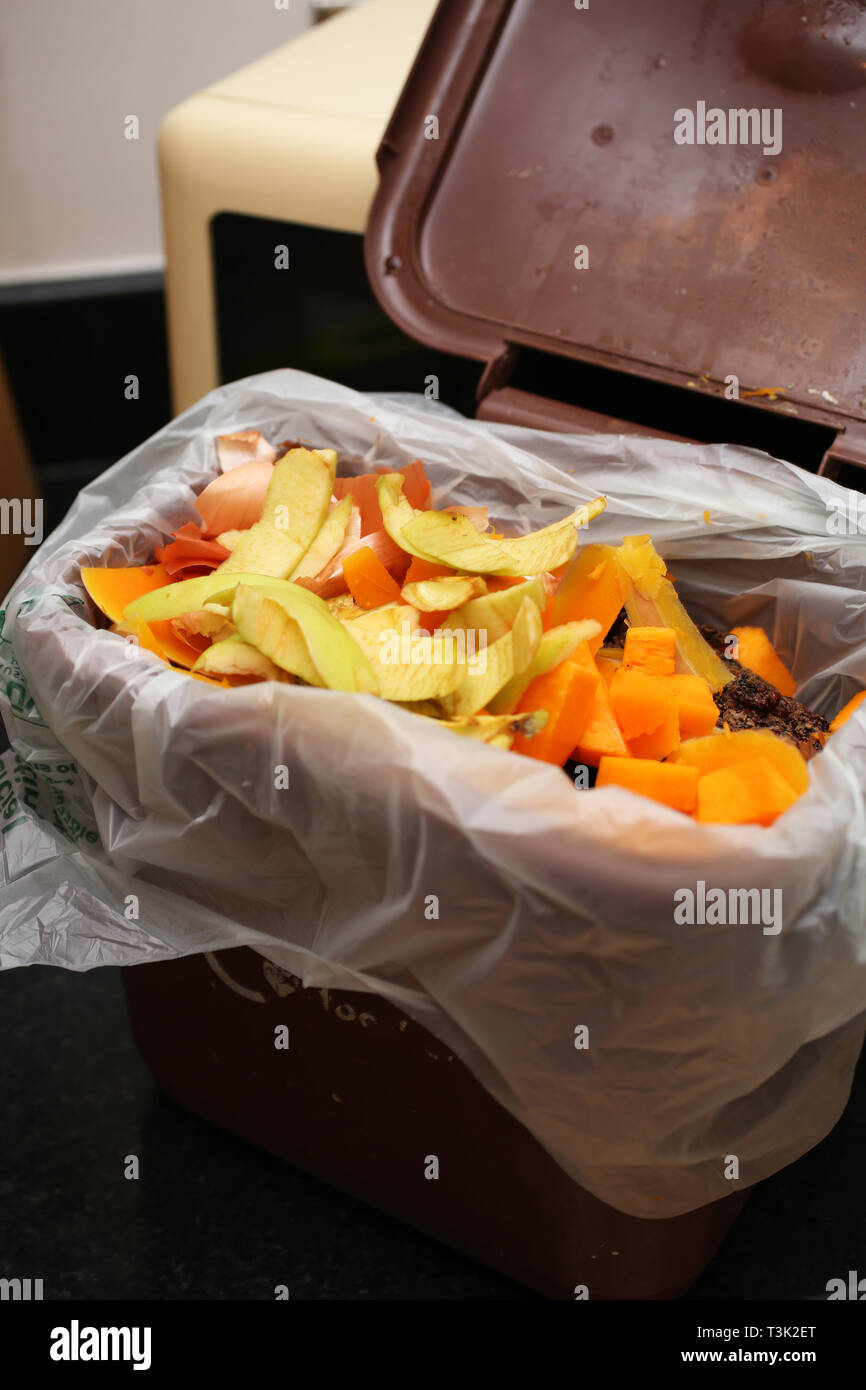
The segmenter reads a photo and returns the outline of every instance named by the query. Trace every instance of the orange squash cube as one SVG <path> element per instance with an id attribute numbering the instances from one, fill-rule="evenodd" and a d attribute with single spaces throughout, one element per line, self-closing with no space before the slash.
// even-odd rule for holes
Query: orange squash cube
<path id="1" fill-rule="evenodd" d="M 589 766 L 597 766 L 602 755 L 627 756 L 628 750 L 612 709 L 608 689 L 590 652 L 588 643 L 583 641 L 568 660 L 584 666 L 592 675 L 595 682 L 595 691 L 580 739 L 572 753 L 574 759 Z"/>
<path id="2" fill-rule="evenodd" d="M 677 632 L 677 653 L 685 669 L 706 679 L 712 690 L 718 690 L 732 679 L 732 674 L 702 636 L 680 601 L 663 559 L 656 551 L 648 535 L 624 537 L 622 546 L 614 551 L 620 570 L 626 612 L 630 619 L 638 624 L 645 624 L 650 613 L 660 626 L 672 628 Z"/>
<path id="3" fill-rule="evenodd" d="M 720 713 L 707 683 L 702 677 L 688 674 L 675 674 L 668 678 L 674 691 L 678 711 L 680 734 L 683 738 L 697 737 L 710 735 L 715 727 Z"/>
<path id="4" fill-rule="evenodd" d="M 641 759 L 651 759 L 660 760 L 666 758 L 680 747 L 679 717 L 676 703 L 672 702 L 667 709 L 663 722 L 655 729 L 628 740 L 628 749 L 631 756 Z"/>
<path id="5" fill-rule="evenodd" d="M 706 774 L 699 779 L 697 791 L 698 800 L 697 819 L 703 823 L 756 824 L 768 826 L 794 802 L 798 799 L 797 794 L 767 758 L 757 757 L 730 767 L 724 767 Z"/>
<path id="6" fill-rule="evenodd" d="M 626 757 L 629 751 L 611 708 L 607 687 L 600 677 L 580 740 L 572 755 L 578 762 L 597 767 L 602 756 Z"/>
<path id="7" fill-rule="evenodd" d="M 798 796 L 807 790 L 809 783 L 807 763 L 797 747 L 767 729 L 719 731 L 702 738 L 693 738 L 683 742 L 678 750 L 670 755 L 671 761 L 696 767 L 701 776 L 725 767 L 729 767 L 757 758 L 765 758 L 789 784 Z"/>
<path id="8" fill-rule="evenodd" d="M 866 689 L 853 696 L 839 712 L 830 724 L 830 732 L 834 733 L 843 726 L 866 699 Z"/>
<path id="9" fill-rule="evenodd" d="M 547 725 L 531 738 L 516 734 L 512 747 L 516 751 L 537 759 L 563 766 L 578 743 L 590 713 L 599 681 L 598 673 L 582 662 L 568 658 L 548 672 L 532 681 L 518 704 L 516 712 L 522 713 L 542 709 L 548 712 Z"/>
<path id="10" fill-rule="evenodd" d="M 417 557 L 412 557 L 403 581 L 404 584 L 419 582 L 434 578 L 452 575 L 456 572 L 451 567 Z"/>
<path id="11" fill-rule="evenodd" d="M 610 695 L 614 713 L 625 738 L 629 741 L 658 728 L 669 718 L 672 710 L 676 718 L 676 700 L 673 688 L 668 684 L 668 678 L 648 675 L 641 671 L 621 669 L 611 677 Z"/>
<path id="12" fill-rule="evenodd" d="M 623 604 L 623 593 L 614 549 L 603 545 L 585 545 L 579 551 L 577 557 L 559 585 L 551 608 L 545 619 L 545 628 L 583 619 L 594 619 L 600 623 L 601 631 L 589 644 L 591 654 L 595 654 L 618 616 Z"/>
<path id="13" fill-rule="evenodd" d="M 791 672 L 782 661 L 763 630 L 759 628 L 746 626 L 732 628 L 732 634 L 737 638 L 738 646 L 737 659 L 741 665 L 752 671 L 771 684 L 785 696 L 793 696 L 796 690 L 796 683 Z"/>
<path id="14" fill-rule="evenodd" d="M 617 785 L 688 814 L 694 812 L 697 801 L 698 774 L 695 768 L 677 766 L 667 763 L 655 763 L 645 759 L 629 757 L 603 757 L 600 761 L 596 787 Z"/>
<path id="15" fill-rule="evenodd" d="M 343 575 L 350 593 L 361 608 L 371 609 L 390 603 L 399 602 L 401 594 L 400 587 L 369 546 L 364 546 L 344 557 L 342 564 Z"/>
<path id="16" fill-rule="evenodd" d="M 674 674 L 676 653 L 677 635 L 675 630 L 671 628 L 646 626 L 630 626 L 626 634 L 622 664 L 624 669 L 638 669 L 649 675 L 665 676 Z"/>

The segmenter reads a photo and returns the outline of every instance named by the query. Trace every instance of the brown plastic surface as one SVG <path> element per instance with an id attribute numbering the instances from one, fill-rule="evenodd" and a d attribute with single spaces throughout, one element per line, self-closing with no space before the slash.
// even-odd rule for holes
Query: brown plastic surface
<path id="1" fill-rule="evenodd" d="M 856 3 L 729 0 L 724 6 L 685 0 L 606 0 L 585 10 L 549 0 L 442 0 L 379 150 L 380 184 L 367 229 L 368 272 L 385 310 L 410 334 L 434 346 L 494 364 L 517 344 L 720 395 L 731 373 L 743 389 L 786 388 L 777 402 L 753 397 L 754 407 L 818 421 L 841 432 L 831 451 L 834 459 L 866 464 L 866 236 L 866 15 Z M 675 144 L 674 113 L 701 101 L 708 107 L 782 109 L 782 151 L 771 156 L 754 144 Z M 575 270 L 574 250 L 588 246 L 590 269 Z M 438 138 L 429 138 L 431 115 L 438 119 Z"/>
<path id="2" fill-rule="evenodd" d="M 576 1285 L 587 1285 L 590 1298 L 672 1298 L 683 1292 L 715 1253 L 746 1198 L 742 1192 L 680 1217 L 655 1221 L 631 1218 L 604 1204 L 573 1182 L 522 1126 L 494 1101 L 459 1060 L 429 1033 L 377 996 L 302 988 L 298 979 L 243 947 L 232 951 L 126 968 L 124 980 L 136 1045 L 166 1094 L 195 1113 L 554 1299 L 574 1299 Z M 289 1028 L 289 1050 L 274 1048 L 274 1029 L 281 1023 Z M 439 1179 L 425 1179 L 425 1162 L 431 1153 L 439 1158 Z"/>

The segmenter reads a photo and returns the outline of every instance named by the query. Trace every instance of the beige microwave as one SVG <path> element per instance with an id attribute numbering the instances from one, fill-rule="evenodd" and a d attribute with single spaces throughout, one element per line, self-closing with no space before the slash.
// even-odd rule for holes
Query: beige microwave
<path id="1" fill-rule="evenodd" d="M 471 415 L 479 367 L 434 351 L 406 337 L 385 314 L 371 290 L 364 267 L 363 234 L 377 179 L 375 156 L 386 125 L 436 5 L 436 0 L 371 0 L 310 29 L 304 35 L 186 100 L 167 115 L 160 132 L 159 155 L 166 263 L 166 292 L 173 405 L 179 411 L 222 382 L 281 366 L 294 366 L 362 389 L 423 391 L 426 376 L 436 374 L 443 398 Z"/>

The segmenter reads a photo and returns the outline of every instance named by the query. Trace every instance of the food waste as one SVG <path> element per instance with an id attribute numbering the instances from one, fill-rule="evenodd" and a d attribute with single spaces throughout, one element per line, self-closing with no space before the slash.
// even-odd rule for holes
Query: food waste
<path id="1" fill-rule="evenodd" d="M 148 650 L 176 671 L 227 690 L 269 680 L 378 697 L 457 735 L 569 769 L 577 785 L 617 786 L 707 823 L 770 825 L 808 789 L 808 761 L 866 698 L 860 691 L 830 724 L 795 700 L 796 682 L 762 628 L 739 627 L 728 633 L 695 626 L 678 597 L 673 579 L 648 535 L 625 536 L 619 547 L 578 541 L 606 504 L 599 496 L 537 532 L 510 538 L 492 529 L 485 507 L 431 506 L 431 487 L 422 463 L 355 476 L 337 476 L 338 453 L 289 441 L 277 447 L 252 428 L 216 439 L 219 473 L 195 501 L 201 523 L 186 523 L 146 566 L 82 568 L 84 588 L 118 637 Z"/>

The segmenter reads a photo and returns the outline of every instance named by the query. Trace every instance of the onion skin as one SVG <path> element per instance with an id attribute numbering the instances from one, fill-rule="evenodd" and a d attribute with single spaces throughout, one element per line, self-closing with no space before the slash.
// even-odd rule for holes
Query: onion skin
<path id="1" fill-rule="evenodd" d="M 253 461 L 237 466 L 219 476 L 206 487 L 196 500 L 195 507 L 202 519 L 205 537 L 214 537 L 226 531 L 247 529 L 260 519 L 263 511 L 267 490 L 273 474 L 273 466 L 267 462 Z"/>

